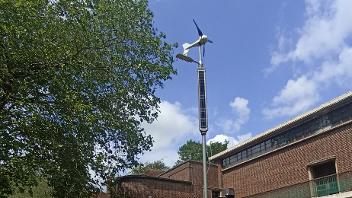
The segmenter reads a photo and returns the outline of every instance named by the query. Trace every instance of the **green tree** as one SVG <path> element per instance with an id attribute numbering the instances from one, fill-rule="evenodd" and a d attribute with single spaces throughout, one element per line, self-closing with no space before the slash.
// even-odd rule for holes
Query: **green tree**
<path id="1" fill-rule="evenodd" d="M 179 164 L 186 161 L 191 160 L 201 161 L 202 159 L 202 144 L 193 140 L 188 140 L 185 144 L 180 147 L 178 151 L 179 159 L 175 164 Z M 207 155 L 210 156 L 214 155 L 222 151 L 226 150 L 229 142 L 225 141 L 224 143 L 218 142 L 212 142 L 206 146 L 207 148 Z"/>
<path id="2" fill-rule="evenodd" d="M 169 168 L 169 167 L 165 165 L 165 164 L 162 160 L 158 160 L 153 162 L 148 162 L 143 165 L 143 164 L 138 165 L 131 170 L 131 174 L 138 175 L 144 175 L 155 176 L 159 174 L 168 170 Z"/>
<path id="3" fill-rule="evenodd" d="M 207 150 L 208 156 L 212 156 L 221 152 L 227 149 L 228 147 L 229 142 L 226 139 L 224 143 L 218 142 L 212 142 L 208 145 L 207 146 Z"/>
<path id="4" fill-rule="evenodd" d="M 29 188 L 20 190 L 21 189 L 16 189 L 15 193 L 14 194 L 9 196 L 9 198 L 27 198 L 33 196 L 31 197 L 40 198 L 48 198 L 52 197 L 51 194 L 52 189 L 49 186 L 48 188 L 47 182 L 38 178 L 38 185 L 30 189 Z"/>
<path id="5" fill-rule="evenodd" d="M 0 0 L 0 183 L 0 196 L 6 196 L 16 189 L 38 184 L 37 178 L 44 178 L 52 190 L 53 197 L 89 197 L 94 188 L 101 185 L 101 181 L 106 181 L 108 176 L 113 176 L 124 169 L 134 167 L 138 162 L 137 156 L 152 147 L 152 137 L 146 134 L 141 126 L 142 121 L 150 123 L 157 117 L 160 99 L 155 95 L 156 89 L 162 87 L 164 81 L 170 79 L 175 72 L 172 66 L 173 59 L 171 53 L 173 46 L 165 42 L 165 36 L 153 28 L 153 15 L 149 9 L 147 0 L 126 0 L 122 1 L 104 0 L 61 0 L 57 1 L 39 0 Z"/>

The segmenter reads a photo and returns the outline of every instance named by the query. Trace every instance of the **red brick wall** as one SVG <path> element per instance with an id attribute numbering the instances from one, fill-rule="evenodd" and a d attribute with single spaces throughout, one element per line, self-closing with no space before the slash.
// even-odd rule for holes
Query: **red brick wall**
<path id="1" fill-rule="evenodd" d="M 195 197 L 202 197 L 203 193 L 203 167 L 201 162 L 194 161 L 190 161 L 183 164 L 161 175 L 161 177 L 172 179 L 176 180 L 191 181 L 194 188 Z M 218 176 L 218 167 L 215 165 L 210 165 L 208 171 L 208 187 L 211 188 L 217 188 L 219 187 Z M 212 192 L 208 192 L 210 196 L 210 194 Z"/>
<path id="2" fill-rule="evenodd" d="M 193 186 L 189 183 L 176 182 L 159 180 L 155 179 L 141 178 L 132 178 L 134 179 L 129 179 L 122 182 L 122 186 L 121 193 L 125 195 L 126 197 L 131 198 L 149 198 L 150 195 L 153 198 L 193 198 Z"/>
<path id="3" fill-rule="evenodd" d="M 222 172 L 222 179 L 223 187 L 228 188 L 233 188 L 235 191 L 235 197 L 238 198 L 252 195 L 300 183 L 309 181 L 309 177 L 307 165 L 319 161 L 329 158 L 336 158 L 337 170 L 340 173 L 348 171 L 352 171 L 352 124 L 347 124 L 347 125 L 337 128 L 309 139 L 274 152 L 262 157 L 248 162 L 228 170 Z"/>
<path id="4" fill-rule="evenodd" d="M 197 198 L 199 197 L 203 197 L 203 168 L 202 163 L 198 162 L 199 163 L 191 163 L 191 173 L 192 183 L 194 186 L 195 193 Z M 218 177 L 217 166 L 213 165 L 210 165 L 208 171 L 207 178 L 208 184 L 208 188 L 217 188 L 219 187 L 218 182 Z M 208 192 L 208 196 L 209 198 L 211 193 L 209 190 Z"/>
<path id="5" fill-rule="evenodd" d="M 203 185 L 203 168 L 202 163 L 192 163 L 191 166 L 191 171 L 192 169 L 191 176 L 192 180 L 191 180 L 194 185 Z M 208 169 L 208 187 L 218 187 L 218 179 L 217 166 L 213 165 L 210 165 Z"/>
<path id="6" fill-rule="evenodd" d="M 160 177 L 172 179 L 177 180 L 187 181 L 191 181 L 191 166 L 190 162 L 186 162 L 186 163 L 180 165 L 175 168 L 170 170 L 165 173 L 161 174 Z"/>

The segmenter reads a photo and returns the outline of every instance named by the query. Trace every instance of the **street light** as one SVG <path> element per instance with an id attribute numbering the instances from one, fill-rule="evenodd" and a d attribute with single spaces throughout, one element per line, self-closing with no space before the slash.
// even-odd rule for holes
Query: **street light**
<path id="1" fill-rule="evenodd" d="M 199 62 L 194 60 L 190 57 L 183 54 L 177 54 L 176 57 L 177 58 L 187 62 L 193 63 L 197 63 L 199 65 L 201 64 Z"/>
<path id="2" fill-rule="evenodd" d="M 202 62 L 202 58 L 205 54 L 205 45 L 208 43 L 213 43 L 207 36 L 202 33 L 194 19 L 193 22 L 196 27 L 199 37 L 196 41 L 190 44 L 185 42 L 183 45 L 184 50 L 183 54 L 177 54 L 177 58 L 190 63 L 197 63 L 198 67 L 197 69 L 198 75 L 198 93 L 199 115 L 199 129 L 202 137 L 203 157 L 203 198 L 207 198 L 207 175 L 206 152 L 206 134 L 208 130 L 208 118 L 206 98 L 206 71 L 203 63 Z M 188 57 L 188 53 L 190 49 L 198 46 L 199 52 L 199 61 L 195 61 L 190 57 Z"/>
<path id="3" fill-rule="evenodd" d="M 199 46 L 199 61 L 196 61 L 184 54 L 177 54 L 176 56 L 177 58 L 190 63 L 196 63 L 198 66 L 197 70 L 198 76 L 198 94 L 199 116 L 199 128 L 202 138 L 202 144 L 203 160 L 202 158 L 203 164 L 203 198 L 207 198 L 207 173 L 206 152 L 206 134 L 208 130 L 208 115 L 207 111 L 206 92 L 206 71 L 204 65 L 203 63 L 202 65 L 202 59 L 201 46 Z"/>

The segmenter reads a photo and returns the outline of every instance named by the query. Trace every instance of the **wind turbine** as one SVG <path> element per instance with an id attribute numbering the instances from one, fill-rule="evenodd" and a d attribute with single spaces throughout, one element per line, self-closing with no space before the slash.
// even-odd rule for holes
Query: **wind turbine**
<path id="1" fill-rule="evenodd" d="M 183 47 L 184 51 L 183 54 L 184 56 L 188 56 L 188 53 L 190 49 L 194 47 L 198 47 L 203 48 L 203 51 L 201 55 L 204 57 L 205 53 L 205 45 L 207 42 L 212 43 L 214 42 L 209 39 L 208 39 L 207 35 L 203 34 L 199 27 L 194 19 L 193 20 L 193 21 L 197 29 L 198 34 L 199 36 L 198 40 L 192 43 L 193 44 L 185 43 L 184 42 Z"/>
<path id="2" fill-rule="evenodd" d="M 207 111 L 206 90 L 206 72 L 204 64 L 202 62 L 202 58 L 205 54 L 205 47 L 206 43 L 213 43 L 207 36 L 202 33 L 195 20 L 193 20 L 198 32 L 199 37 L 198 40 L 191 44 L 187 43 L 184 43 L 183 46 L 184 49 L 183 54 L 177 54 L 176 57 L 187 62 L 194 63 L 198 64 L 197 72 L 198 70 L 198 93 L 199 115 L 199 130 L 202 136 L 203 158 L 203 198 L 207 198 L 207 175 L 206 152 L 206 134 L 208 130 L 208 115 Z M 199 61 L 195 61 L 190 57 L 188 55 L 189 50 L 195 47 L 199 47 Z"/>

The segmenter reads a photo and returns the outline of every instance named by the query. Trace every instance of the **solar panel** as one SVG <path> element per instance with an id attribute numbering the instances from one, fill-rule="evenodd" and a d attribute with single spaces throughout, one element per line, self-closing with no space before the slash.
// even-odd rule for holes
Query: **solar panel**
<path id="1" fill-rule="evenodd" d="M 205 70 L 203 69 L 198 69 L 198 74 L 199 88 L 198 92 L 199 94 L 199 127 L 202 134 L 207 132 L 208 128 L 207 117 L 206 96 L 205 74 Z"/>

